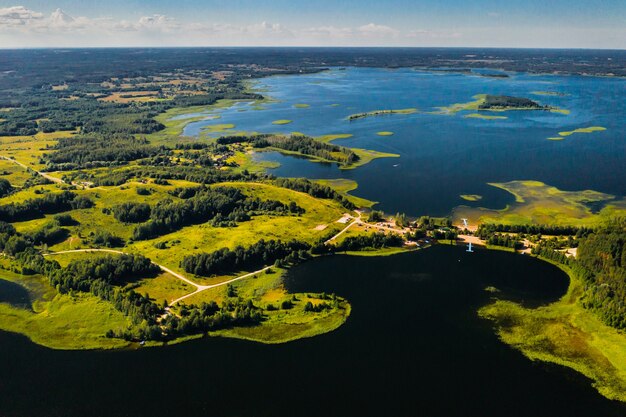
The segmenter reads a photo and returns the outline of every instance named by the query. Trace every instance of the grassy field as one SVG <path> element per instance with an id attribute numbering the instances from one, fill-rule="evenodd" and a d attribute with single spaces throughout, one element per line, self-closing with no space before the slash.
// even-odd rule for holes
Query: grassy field
<path id="1" fill-rule="evenodd" d="M 571 271 L 559 265 L 570 277 L 570 286 L 566 295 L 558 301 L 549 305 L 534 309 L 528 309 L 509 301 L 498 300 L 491 304 L 480 309 L 479 314 L 483 317 L 493 321 L 500 337 L 504 342 L 518 349 L 531 360 L 539 360 L 554 363 L 572 368 L 593 380 L 596 388 L 602 394 L 611 399 L 626 401 L 626 334 L 603 324 L 593 313 L 583 308 L 578 301 L 582 293 L 583 285 Z"/>
<path id="2" fill-rule="evenodd" d="M 264 199 L 272 199 L 287 203 L 293 201 L 307 211 L 303 216 L 284 216 L 268 215 L 256 216 L 250 221 L 240 223 L 237 227 L 214 227 L 207 224 L 203 224 L 185 227 L 180 230 L 155 239 L 137 242 L 127 245 L 130 251 L 144 254 L 157 262 L 180 272 L 179 263 L 185 255 L 202 251 L 213 251 L 224 247 L 233 248 L 238 245 L 248 246 L 262 238 L 287 241 L 293 239 L 313 242 L 333 230 L 340 230 L 340 225 L 336 223 L 346 210 L 334 201 L 317 199 L 306 194 L 266 184 L 256 183 L 224 183 L 219 185 L 233 186 L 239 188 L 247 195 Z M 153 245 L 157 242 L 167 242 L 168 249 L 156 249 Z M 325 230 L 315 230 L 319 225 L 326 225 Z"/>
<path id="3" fill-rule="evenodd" d="M 0 155 L 13 159 L 35 170 L 43 170 L 44 166 L 40 162 L 41 157 L 45 152 L 49 152 L 46 148 L 56 145 L 58 139 L 72 137 L 78 132 L 74 131 L 64 131 L 62 132 L 44 133 L 40 132 L 32 136 L 8 136 L 0 137 Z"/>
<path id="4" fill-rule="evenodd" d="M 26 287 L 35 299 L 32 305 L 32 310 L 14 307 L 8 304 L 0 303 L 0 329 L 25 335 L 35 343 L 54 349 L 105 349 L 126 347 L 129 343 L 120 339 L 110 339 L 103 337 L 109 329 L 126 329 L 130 323 L 124 315 L 113 308 L 112 304 L 102 301 L 97 297 L 83 293 L 77 293 L 73 295 L 61 295 L 48 285 L 46 280 L 38 276 L 23 276 L 14 274 L 7 271 L 0 271 L 0 277 Z"/>
<path id="5" fill-rule="evenodd" d="M 460 206 L 454 209 L 453 214 L 454 221 L 458 221 L 462 218 L 468 218 L 472 222 L 515 224 L 541 224 L 564 225 L 591 226 L 603 223 L 608 217 L 626 214 L 626 200 L 613 200 L 614 196 L 590 190 L 578 191 L 564 191 L 537 181 L 512 181 L 507 183 L 490 183 L 489 185 L 505 190 L 515 196 L 515 202 L 504 209 L 498 210 Z M 602 203 L 606 202 L 605 206 L 596 214 L 588 206 L 589 203 Z"/>

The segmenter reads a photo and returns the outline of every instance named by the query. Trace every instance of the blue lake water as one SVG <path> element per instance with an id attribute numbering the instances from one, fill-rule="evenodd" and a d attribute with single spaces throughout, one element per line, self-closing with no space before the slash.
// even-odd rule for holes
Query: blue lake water
<path id="1" fill-rule="evenodd" d="M 568 76 L 509 74 L 509 78 L 496 78 L 446 72 L 428 72 L 406 69 L 347 68 L 330 70 L 318 74 L 268 77 L 257 82 L 255 87 L 276 101 L 262 106 L 266 110 L 253 110 L 253 104 L 244 102 L 220 111 L 221 119 L 189 123 L 183 134 L 190 136 L 200 135 L 203 127 L 214 124 L 235 124 L 233 131 L 270 133 L 301 132 L 312 136 L 349 133 L 354 137 L 335 141 L 336 144 L 399 154 L 400 158 L 380 159 L 354 170 L 340 170 L 336 165 L 316 163 L 271 152 L 257 154 L 256 159 L 280 162 L 281 166 L 269 171 L 278 176 L 305 176 L 309 178 L 351 178 L 359 183 L 357 195 L 380 202 L 379 208 L 391 212 L 401 211 L 413 215 L 446 215 L 455 206 L 466 203 L 459 194 L 479 194 L 485 197 L 477 205 L 499 208 L 514 200 L 512 196 L 486 183 L 516 180 L 538 180 L 565 190 L 591 189 L 621 196 L 626 194 L 625 170 L 626 162 L 626 80 L 620 79 Z M 507 120 L 488 120 L 464 118 L 466 111 L 453 115 L 428 114 L 439 106 L 472 101 L 474 95 L 482 93 L 523 97 L 571 111 L 568 115 L 539 111 L 511 111 L 493 114 L 507 116 Z M 382 109 L 397 109 L 416 108 L 421 112 L 407 115 L 398 114 L 360 119 L 351 122 L 345 119 L 351 114 Z M 590 126 L 603 126 L 606 131 L 589 134 L 576 134 L 559 141 L 546 140 L 562 132 Z M 293 120 L 289 125 L 276 125 L 271 123 L 280 119 Z M 535 91 L 552 91 L 563 95 L 535 95 Z M 378 131 L 392 131 L 395 135 L 388 137 L 377 136 Z M 308 104 L 309 108 L 295 108 L 294 104 Z"/>

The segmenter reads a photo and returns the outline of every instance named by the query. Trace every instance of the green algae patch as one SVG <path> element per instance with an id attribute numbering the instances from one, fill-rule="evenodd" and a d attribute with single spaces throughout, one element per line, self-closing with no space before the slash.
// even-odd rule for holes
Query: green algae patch
<path id="1" fill-rule="evenodd" d="M 478 113 L 473 113 L 462 116 L 465 118 L 472 118 L 488 120 L 501 120 L 508 119 L 508 117 L 504 116 L 487 115 Z"/>
<path id="2" fill-rule="evenodd" d="M 591 133 L 603 131 L 608 130 L 604 127 L 598 126 L 593 126 L 589 127 L 583 128 L 578 128 L 574 130 L 570 131 L 567 131 L 559 132 L 560 137 L 565 137 L 570 136 L 574 134 L 587 133 Z"/>
<path id="3" fill-rule="evenodd" d="M 210 125 L 202 128 L 203 133 L 222 133 L 235 128 L 236 126 L 233 124 L 216 124 L 214 125 Z"/>
<path id="4" fill-rule="evenodd" d="M 280 119 L 272 122 L 272 124 L 277 125 L 284 125 L 292 123 L 294 121 L 287 119 Z"/>
<path id="5" fill-rule="evenodd" d="M 566 96 L 570 94 L 553 91 L 533 91 L 530 93 L 534 95 L 545 96 Z"/>
<path id="6" fill-rule="evenodd" d="M 458 221 L 463 218 L 471 219 L 472 222 L 507 224 L 536 224 L 571 225 L 591 227 L 602 223 L 612 216 L 626 216 L 626 199 L 616 200 L 615 196 L 591 190 L 575 191 L 564 191 L 538 181 L 513 181 L 505 183 L 489 183 L 488 185 L 499 188 L 512 194 L 516 201 L 502 210 L 479 207 L 458 206 L 453 211 L 453 218 Z M 593 212 L 589 206 L 592 203 L 600 204 L 602 208 L 599 212 Z"/>
<path id="7" fill-rule="evenodd" d="M 555 141 L 560 141 L 564 139 L 564 137 L 558 136 L 556 137 L 551 137 L 547 138 L 548 140 Z"/>
<path id="8" fill-rule="evenodd" d="M 376 135 L 381 136 L 393 136 L 394 134 L 394 132 L 388 131 L 381 131 L 376 133 L 378 134 Z"/>
<path id="9" fill-rule="evenodd" d="M 310 108 L 310 106 L 311 105 L 302 103 L 301 103 L 294 104 L 293 108 L 303 109 Z"/>
<path id="10" fill-rule="evenodd" d="M 318 140 L 322 142 L 328 143 L 339 139 L 345 139 L 353 137 L 353 134 L 330 134 L 326 135 L 323 135 L 316 138 Z"/>
<path id="11" fill-rule="evenodd" d="M 464 200 L 474 202 L 478 201 L 482 199 L 482 197 L 481 195 L 473 194 L 464 194 L 459 196 Z"/>
<path id="12" fill-rule="evenodd" d="M 519 350 L 529 359 L 553 363 L 571 368 L 593 380 L 593 386 L 603 395 L 612 400 L 626 401 L 626 334 L 604 324 L 591 312 L 583 308 L 580 299 L 583 293 L 583 283 L 568 267 L 556 265 L 570 275 L 570 284 L 567 294 L 555 303 L 533 309 L 524 307 L 512 301 L 499 300 L 495 296 L 493 302 L 479 310 L 480 316 L 493 322 L 498 335 L 503 342 Z"/>

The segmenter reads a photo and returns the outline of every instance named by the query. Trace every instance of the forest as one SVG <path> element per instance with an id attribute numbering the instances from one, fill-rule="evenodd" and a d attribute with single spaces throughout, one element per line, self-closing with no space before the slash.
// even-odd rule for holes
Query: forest
<path id="1" fill-rule="evenodd" d="M 359 156 L 350 149 L 316 140 L 308 136 L 302 135 L 288 135 L 290 136 L 262 134 L 264 135 L 242 136 L 230 136 L 222 137 L 217 139 L 217 144 L 230 144 L 248 142 L 252 144 L 254 148 L 265 148 L 269 147 L 297 153 L 339 163 L 345 165 L 350 165 L 360 160 Z"/>
<path id="2" fill-rule="evenodd" d="M 607 325 L 620 329 L 626 329 L 626 219 L 615 219 L 609 224 L 588 233 L 578 241 L 577 258 L 567 257 L 563 252 L 559 251 L 558 242 L 554 240 L 543 240 L 532 249 L 533 253 L 562 264 L 567 265 L 581 278 L 584 284 L 584 293 L 582 299 L 582 305 L 596 313 Z"/>
<path id="3" fill-rule="evenodd" d="M 29 199 L 21 203 L 11 203 L 0 206 L 0 217 L 4 221 L 12 222 L 29 220 L 42 217 L 45 214 L 53 214 L 71 210 L 89 208 L 93 206 L 93 201 L 86 197 L 78 195 L 70 191 L 64 191 L 60 193 L 49 193 L 40 198 Z"/>
<path id="4" fill-rule="evenodd" d="M 292 262 L 309 256 L 307 252 L 311 246 L 303 242 L 293 241 L 284 243 L 280 241 L 262 239 L 248 247 L 237 246 L 232 250 L 225 248 L 209 253 L 201 253 L 185 256 L 181 262 L 181 266 L 185 271 L 196 275 L 207 276 L 230 273 L 245 270 L 254 270 L 266 265 L 272 264 L 277 261 Z"/>
<path id="5" fill-rule="evenodd" d="M 202 223 L 213 220 L 215 225 L 234 226 L 237 222 L 248 221 L 252 215 L 264 214 L 289 215 L 299 215 L 305 211 L 295 204 L 285 204 L 272 200 L 263 200 L 256 198 L 249 198 L 238 189 L 231 187 L 222 187 L 210 188 L 196 189 L 194 195 L 182 201 L 175 201 L 171 199 L 160 200 L 150 211 L 149 221 L 138 225 L 133 232 L 133 240 L 146 240 L 175 231 L 187 225 Z"/>

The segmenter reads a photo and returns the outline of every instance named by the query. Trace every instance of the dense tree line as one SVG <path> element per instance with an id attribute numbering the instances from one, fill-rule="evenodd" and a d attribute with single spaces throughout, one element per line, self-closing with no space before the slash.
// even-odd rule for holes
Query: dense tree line
<path id="1" fill-rule="evenodd" d="M 148 203 L 144 203 L 126 202 L 112 207 L 112 211 L 115 219 L 121 222 L 128 223 L 140 223 L 146 221 L 150 217 L 151 209 Z"/>
<path id="2" fill-rule="evenodd" d="M 150 220 L 136 227 L 133 234 L 134 240 L 143 240 L 153 238 L 176 230 L 187 225 L 196 224 L 214 220 L 217 225 L 224 225 L 225 221 L 229 225 L 233 225 L 237 222 L 249 220 L 252 215 L 262 213 L 285 214 L 301 214 L 304 210 L 294 203 L 288 205 L 272 200 L 262 200 L 258 198 L 249 198 L 238 189 L 231 187 L 201 187 L 194 189 L 194 195 L 182 201 L 176 201 L 169 199 L 160 201 L 151 211 Z"/>
<path id="3" fill-rule="evenodd" d="M 608 325 L 621 329 L 626 329 L 626 218 L 607 227 L 599 230 L 582 239 L 577 251 L 577 262 L 582 270 L 581 274 L 585 281 L 585 294 L 583 298 L 583 305 L 597 313 Z"/>
<path id="4" fill-rule="evenodd" d="M 524 98 L 508 96 L 486 95 L 483 103 L 479 105 L 479 109 L 490 109 L 513 108 L 547 109 L 549 109 L 549 106 L 543 106 L 534 101 L 527 98 Z"/>
<path id="5" fill-rule="evenodd" d="M 587 235 L 593 230 L 585 227 L 548 225 L 533 225 L 531 224 L 523 225 L 489 224 L 481 224 L 478 228 L 476 235 L 480 237 L 489 235 L 496 232 L 517 233 L 521 233 L 535 235 L 568 236 L 575 236 L 578 238 Z"/>
<path id="6" fill-rule="evenodd" d="M 332 199 L 340 203 L 345 208 L 351 210 L 356 209 L 355 205 L 339 193 L 330 187 L 312 182 L 303 178 L 279 178 L 274 181 L 277 186 L 305 193 L 317 198 Z"/>
<path id="7" fill-rule="evenodd" d="M 485 239 L 487 244 L 491 245 L 504 247 L 516 249 L 523 249 L 523 244 L 517 236 L 508 234 L 493 233 L 485 237 L 480 238 Z"/>
<path id="8" fill-rule="evenodd" d="M 137 139 L 129 135 L 115 135 L 104 138 L 96 135 L 83 135 L 70 138 L 61 138 L 52 149 L 56 152 L 48 152 L 43 159 L 48 170 L 54 171 L 101 167 L 126 164 L 127 162 L 149 157 L 170 152 L 162 147 L 151 146 L 145 139 Z"/>
<path id="9" fill-rule="evenodd" d="M 47 260 L 38 252 L 31 247 L 17 254 L 16 258 L 22 266 L 22 274 L 41 274 L 48 277 L 50 284 L 56 288 L 59 293 L 72 293 L 76 291 L 87 292 L 95 295 L 104 300 L 112 303 L 116 309 L 130 317 L 133 323 L 138 324 L 144 322 L 151 326 L 155 326 L 158 315 L 162 312 L 162 308 L 151 301 L 147 295 L 142 295 L 123 287 L 128 281 L 157 274 L 160 270 L 158 266 L 152 264 L 150 260 L 140 255 L 129 255 L 109 256 L 73 261 L 67 267 L 63 268 L 55 261 Z"/>
<path id="10" fill-rule="evenodd" d="M 93 202 L 88 198 L 83 196 L 79 196 L 72 192 L 68 191 L 64 191 L 60 193 L 54 193 L 46 194 L 43 198 L 30 199 L 20 203 L 11 203 L 6 205 L 0 206 L 0 217 L 5 221 L 12 222 L 29 220 L 41 217 L 45 214 L 51 214 L 58 213 L 75 209 L 83 209 L 93 207 Z"/>
<path id="11" fill-rule="evenodd" d="M 358 155 L 348 148 L 319 141 L 307 136 L 299 135 L 284 136 L 280 135 L 274 135 L 251 141 L 255 148 L 260 148 L 271 147 L 291 152 L 295 152 L 304 155 L 311 156 L 346 165 L 353 164 L 361 159 Z"/>
<path id="12" fill-rule="evenodd" d="M 0 198 L 2 198 L 12 193 L 13 189 L 13 188 L 9 181 L 5 179 L 1 178 L 0 179 Z"/>
<path id="13" fill-rule="evenodd" d="M 386 247 L 402 247 L 404 243 L 403 239 L 400 235 L 393 233 L 386 234 L 382 232 L 372 234 L 348 237 L 336 246 L 335 250 L 339 252 L 346 251 L 356 251 L 364 249 L 378 249 Z"/>
<path id="14" fill-rule="evenodd" d="M 310 245 L 304 242 L 292 241 L 284 243 L 280 241 L 270 240 L 269 241 L 261 240 L 247 248 L 241 246 L 237 246 L 232 250 L 225 248 L 209 253 L 201 253 L 185 256 L 181 262 L 181 266 L 186 272 L 204 276 L 210 276 L 214 274 L 221 274 L 244 270 L 252 270 L 257 269 L 265 265 L 269 265 L 274 263 L 278 260 L 282 260 L 287 258 L 291 255 L 303 251 L 309 251 Z"/>
<path id="15" fill-rule="evenodd" d="M 226 136 L 218 138 L 217 143 L 223 145 L 247 142 L 251 143 L 254 148 L 262 148 L 271 147 L 287 151 L 315 157 L 348 165 L 353 164 L 361 159 L 358 155 L 348 148 L 320 141 L 308 136 L 302 135 L 294 135 L 286 136 L 282 135 L 260 134 L 262 135 L 242 136 Z"/>
<path id="16" fill-rule="evenodd" d="M 532 248 L 532 253 L 562 264 L 569 266 L 584 283 L 584 292 L 581 300 L 583 306 L 595 312 L 607 325 L 620 329 L 626 329 L 626 219 L 615 219 L 610 224 L 591 232 L 581 238 L 578 247 L 576 258 L 568 257 L 560 250 L 562 246 L 561 241 L 554 239 L 542 240 Z"/>
<path id="17" fill-rule="evenodd" d="M 214 302 L 182 307 L 180 312 L 181 317 L 169 316 L 164 320 L 162 324 L 168 337 L 175 337 L 183 335 L 211 331 L 238 326 L 249 326 L 259 324 L 263 319 L 262 309 L 255 306 L 251 300 L 238 300 L 226 300 L 221 307 Z"/>
<path id="18" fill-rule="evenodd" d="M 109 171 L 98 173 L 80 171 L 65 175 L 64 180 L 68 182 L 73 181 L 83 181 L 92 182 L 97 186 L 116 186 L 121 185 L 131 180 L 143 180 L 147 178 L 152 178 L 156 180 L 184 180 L 204 184 L 212 184 L 220 182 L 237 181 L 257 181 L 266 178 L 266 175 L 256 174 L 252 174 L 246 171 L 242 172 L 232 172 L 216 169 L 212 167 L 167 166 L 166 166 L 139 166 L 121 170 Z"/>

